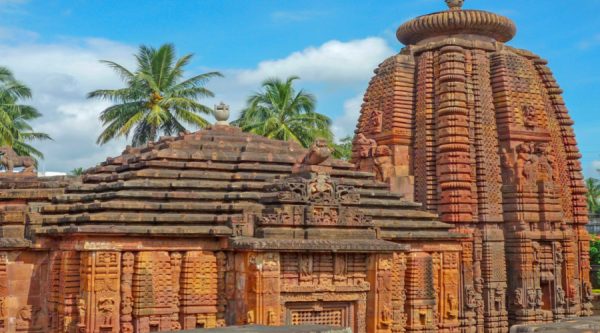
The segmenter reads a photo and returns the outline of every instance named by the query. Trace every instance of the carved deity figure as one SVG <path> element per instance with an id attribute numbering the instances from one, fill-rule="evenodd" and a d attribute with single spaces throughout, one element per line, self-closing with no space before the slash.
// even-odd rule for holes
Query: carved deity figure
<path id="1" fill-rule="evenodd" d="M 519 307 L 522 307 L 523 305 L 523 299 L 522 290 L 520 289 L 516 289 L 514 292 L 514 297 L 513 304 Z"/>
<path id="2" fill-rule="evenodd" d="M 309 255 L 300 255 L 299 265 L 300 271 L 300 276 L 303 277 L 309 277 L 312 273 L 312 263 L 311 256 Z"/>
<path id="3" fill-rule="evenodd" d="M 84 299 L 83 298 L 79 298 L 77 301 L 78 321 L 80 325 L 85 325 L 86 315 L 86 303 Z"/>
<path id="4" fill-rule="evenodd" d="M 586 281 L 584 282 L 583 283 L 583 290 L 584 294 L 583 295 L 583 299 L 585 302 L 589 302 L 593 300 L 593 288 L 590 282 Z"/>
<path id="5" fill-rule="evenodd" d="M 458 316 L 458 302 L 456 296 L 452 294 L 448 294 L 447 297 L 447 309 L 446 314 L 448 319 L 456 319 Z"/>
<path id="6" fill-rule="evenodd" d="M 358 160 L 354 162 L 356 162 L 356 169 L 358 170 L 365 171 L 369 170 L 370 166 L 368 162 L 374 155 L 377 144 L 374 139 L 368 139 L 363 133 L 359 133 L 356 137 L 354 144 L 358 152 Z"/>
<path id="7" fill-rule="evenodd" d="M 112 326 L 113 315 L 115 306 L 115 302 L 113 299 L 109 298 L 103 298 L 105 299 L 101 299 L 98 303 L 98 309 L 101 315 L 101 325 L 106 326 Z"/>
<path id="8" fill-rule="evenodd" d="M 382 132 L 382 125 L 383 121 L 382 117 L 383 115 L 381 111 L 379 110 L 375 110 L 371 113 L 370 124 L 372 133 L 376 134 Z"/>
<path id="9" fill-rule="evenodd" d="M 534 107 L 530 105 L 524 105 L 522 109 L 524 126 L 528 129 L 532 130 L 538 127 L 537 117 L 537 113 Z"/>
<path id="10" fill-rule="evenodd" d="M 8 173 L 13 173 L 15 167 L 23 167 L 22 173 L 27 174 L 33 174 L 35 171 L 35 161 L 30 157 L 24 156 L 20 156 L 11 148 L 13 147 L 4 146 L 0 148 L 0 163 L 6 171 Z"/>
<path id="11" fill-rule="evenodd" d="M 0 319 L 1 319 L 5 318 L 7 314 L 6 313 L 6 301 L 5 297 L 0 297 Z"/>
<path id="12" fill-rule="evenodd" d="M 559 242 L 555 242 L 555 260 L 556 264 L 562 264 L 562 263 L 564 260 L 564 256 L 562 250 L 562 246 Z"/>
<path id="13" fill-rule="evenodd" d="M 516 147 L 517 158 L 515 164 L 515 177 L 521 181 L 525 180 L 529 178 L 528 172 L 526 170 L 526 166 L 531 160 L 531 152 L 532 154 L 531 147 L 527 144 L 521 144 Z"/>
<path id="14" fill-rule="evenodd" d="M 278 325 L 279 323 L 276 317 L 276 313 L 271 308 L 267 313 L 267 324 L 270 325 Z"/>
<path id="15" fill-rule="evenodd" d="M 255 320 L 254 311 L 252 310 L 248 311 L 247 310 L 246 317 L 246 324 L 254 324 L 255 322 Z"/>
<path id="16" fill-rule="evenodd" d="M 504 310 L 504 306 L 505 300 L 504 301 L 505 294 L 503 289 L 501 288 L 499 288 L 495 290 L 494 297 L 494 302 L 496 309 L 496 311 L 500 312 Z"/>
<path id="17" fill-rule="evenodd" d="M 534 309 L 536 308 L 537 303 L 536 298 L 536 294 L 537 294 L 535 289 L 529 289 L 527 292 L 527 303 L 529 308 Z"/>
<path id="18" fill-rule="evenodd" d="M 375 151 L 375 156 L 373 162 L 376 168 L 376 175 L 379 181 L 388 182 L 392 175 L 394 170 L 392 158 L 392 153 L 389 147 L 385 146 L 378 146 Z"/>
<path id="19" fill-rule="evenodd" d="M 472 286 L 468 286 L 466 290 L 466 301 L 465 305 L 468 310 L 473 310 L 476 308 L 477 304 L 476 302 L 477 294 L 473 288 Z"/>
<path id="20" fill-rule="evenodd" d="M 30 327 L 32 319 L 32 306 L 30 305 L 25 305 L 18 310 L 17 317 L 17 321 L 16 323 L 17 329 L 26 329 Z"/>
<path id="21" fill-rule="evenodd" d="M 557 303 L 559 306 L 563 306 L 566 304 L 565 293 L 565 292 L 562 287 L 558 286 L 557 289 L 556 293 L 557 295 Z"/>
<path id="22" fill-rule="evenodd" d="M 546 179 L 551 180 L 555 180 L 554 170 L 555 162 L 555 158 L 552 152 L 551 146 L 546 143 L 540 143 L 535 146 L 535 152 L 539 159 L 539 171 L 543 173 L 546 177 Z"/>
<path id="23" fill-rule="evenodd" d="M 539 309 L 540 308 L 544 305 L 543 298 L 543 293 L 541 289 L 537 289 L 536 292 L 536 305 Z"/>
<path id="24" fill-rule="evenodd" d="M 384 305 L 382 310 L 381 313 L 381 319 L 380 321 L 382 328 L 386 328 L 390 327 L 393 321 L 393 316 L 392 312 L 388 306 Z"/>

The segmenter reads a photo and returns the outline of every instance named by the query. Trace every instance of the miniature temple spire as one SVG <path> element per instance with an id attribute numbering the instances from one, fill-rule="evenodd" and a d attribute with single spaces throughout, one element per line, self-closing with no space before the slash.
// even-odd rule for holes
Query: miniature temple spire
<path id="1" fill-rule="evenodd" d="M 448 6 L 450 10 L 461 10 L 464 3 L 464 0 L 445 0 L 445 1 Z"/>

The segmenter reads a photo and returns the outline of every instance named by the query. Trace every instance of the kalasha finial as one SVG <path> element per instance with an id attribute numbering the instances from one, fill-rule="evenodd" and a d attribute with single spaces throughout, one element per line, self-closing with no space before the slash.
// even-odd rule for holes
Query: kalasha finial
<path id="1" fill-rule="evenodd" d="M 214 106 L 214 116 L 216 120 L 217 120 L 216 125 L 229 125 L 228 120 L 230 113 L 229 109 L 229 105 L 226 104 L 222 102 L 219 104 Z"/>
<path id="2" fill-rule="evenodd" d="M 464 3 L 464 0 L 445 0 L 445 1 L 450 9 L 451 10 L 461 10 Z"/>

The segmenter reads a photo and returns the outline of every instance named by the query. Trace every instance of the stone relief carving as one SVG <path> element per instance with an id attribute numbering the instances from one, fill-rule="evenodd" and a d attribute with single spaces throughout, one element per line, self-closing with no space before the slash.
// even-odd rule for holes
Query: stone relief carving
<path id="1" fill-rule="evenodd" d="M 7 146 L 2 146 L 4 147 L 0 147 L 0 163 L 6 171 L 8 173 L 13 173 L 15 167 L 23 167 L 21 173 L 26 174 L 35 174 L 35 162 L 33 158 L 25 156 L 19 156 L 12 148 Z"/>

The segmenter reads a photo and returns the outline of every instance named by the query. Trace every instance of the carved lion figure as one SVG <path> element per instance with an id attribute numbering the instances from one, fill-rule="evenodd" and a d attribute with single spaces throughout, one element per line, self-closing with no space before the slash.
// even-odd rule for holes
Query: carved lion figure
<path id="1" fill-rule="evenodd" d="M 320 138 L 315 140 L 315 141 L 307 153 L 304 157 L 302 161 L 302 165 L 319 165 L 325 161 L 330 157 L 331 153 L 331 149 L 329 148 L 327 140 Z"/>
<path id="2" fill-rule="evenodd" d="M 22 173 L 34 173 L 35 169 L 35 161 L 30 157 L 24 156 L 20 156 L 10 147 L 4 146 L 6 147 L 0 147 L 0 165 L 3 166 L 7 173 L 13 173 L 15 167 L 24 167 Z"/>

